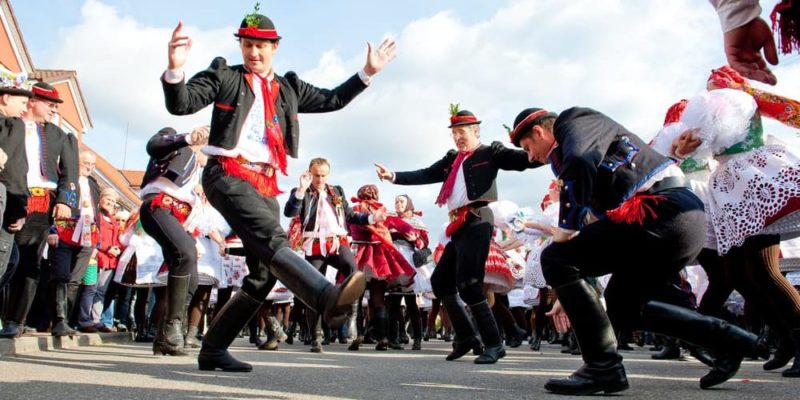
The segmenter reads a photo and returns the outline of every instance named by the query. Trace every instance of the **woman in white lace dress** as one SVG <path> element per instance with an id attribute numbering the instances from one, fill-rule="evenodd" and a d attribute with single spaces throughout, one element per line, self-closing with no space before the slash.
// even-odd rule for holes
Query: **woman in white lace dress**
<path id="1" fill-rule="evenodd" d="M 781 368 L 794 356 L 794 365 L 782 374 L 786 377 L 800 377 L 800 295 L 779 271 L 780 241 L 800 235 L 800 157 L 782 144 L 765 144 L 761 121 L 762 113 L 794 127 L 800 119 L 800 109 L 797 102 L 750 88 L 746 81 L 731 70 L 722 68 L 713 72 L 709 84 L 710 90 L 689 100 L 680 118 L 680 134 L 671 141 L 671 155 L 680 158 L 691 157 L 692 161 L 702 166 L 713 158 L 719 163 L 710 175 L 707 219 L 714 230 L 718 252 L 722 255 L 726 273 L 731 283 L 784 337 L 783 350 L 765 365 L 765 369 Z"/>

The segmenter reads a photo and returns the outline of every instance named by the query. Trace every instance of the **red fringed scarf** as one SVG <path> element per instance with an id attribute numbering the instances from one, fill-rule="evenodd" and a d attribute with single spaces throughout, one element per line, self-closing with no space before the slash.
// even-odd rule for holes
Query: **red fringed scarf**
<path id="1" fill-rule="evenodd" d="M 216 157 L 219 161 L 224 173 L 229 176 L 233 176 L 241 179 L 249 183 L 255 188 L 257 192 L 266 197 L 274 197 L 284 192 L 278 188 L 277 177 L 275 173 L 268 175 L 263 174 L 245 167 L 236 159 L 228 157 Z"/>
<path id="2" fill-rule="evenodd" d="M 747 80 L 729 66 L 724 66 L 718 69 L 713 70 L 708 80 L 718 87 L 741 90 L 751 95 L 756 102 L 759 112 L 763 115 L 776 120 L 791 127 L 800 128 L 800 102 L 789 98 L 761 90 L 752 88 Z"/>
<path id="3" fill-rule="evenodd" d="M 800 50 L 800 3 L 790 0 L 781 0 L 774 8 L 770 16 L 773 30 L 780 38 L 780 49 L 783 54 L 788 54 L 796 50 Z"/>
<path id="4" fill-rule="evenodd" d="M 27 205 L 27 214 L 29 215 L 33 213 L 48 213 L 50 208 L 51 199 L 51 191 L 46 189 L 41 189 L 45 192 L 42 194 L 36 195 L 32 193 L 28 198 Z"/>
<path id="5" fill-rule="evenodd" d="M 657 219 L 657 215 L 653 207 L 666 198 L 664 195 L 654 195 L 638 193 L 633 196 L 624 202 L 618 207 L 605 213 L 611 221 L 618 223 L 632 224 L 636 223 L 642 226 L 646 218 Z"/>

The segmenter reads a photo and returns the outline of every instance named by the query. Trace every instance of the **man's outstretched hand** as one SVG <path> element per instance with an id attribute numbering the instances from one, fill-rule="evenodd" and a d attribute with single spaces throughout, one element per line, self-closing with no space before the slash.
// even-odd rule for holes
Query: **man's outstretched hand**
<path id="1" fill-rule="evenodd" d="M 744 25 L 724 33 L 724 48 L 729 65 L 745 77 L 772 85 L 777 84 L 777 79 L 767 66 L 765 59 L 772 65 L 778 65 L 777 51 L 771 29 L 763 19 L 756 18 Z M 764 58 L 761 52 L 763 48 Z"/>
<path id="2" fill-rule="evenodd" d="M 369 76 L 373 76 L 382 70 L 395 56 L 396 42 L 392 39 L 387 38 L 383 40 L 377 48 L 374 48 L 370 42 L 367 43 L 368 47 L 367 58 L 364 68 L 364 72 Z"/>
<path id="3" fill-rule="evenodd" d="M 172 34 L 172 36 L 168 44 L 168 69 L 173 70 L 181 69 L 185 63 L 192 45 L 192 39 L 183 32 L 183 23 L 179 22 Z"/>

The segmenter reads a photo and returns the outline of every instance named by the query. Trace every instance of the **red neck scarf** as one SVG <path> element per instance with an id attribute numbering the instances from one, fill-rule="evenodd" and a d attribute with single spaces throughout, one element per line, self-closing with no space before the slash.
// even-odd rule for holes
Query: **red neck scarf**
<path id="1" fill-rule="evenodd" d="M 278 164 L 275 166 L 286 176 L 287 163 L 284 140 L 275 106 L 280 89 L 278 81 L 274 77 L 271 81 L 266 77 L 262 77 L 257 74 L 252 74 L 256 79 L 260 85 L 264 105 L 265 133 L 269 150 L 273 161 Z M 272 75 L 271 70 L 268 76 Z"/>
<path id="2" fill-rule="evenodd" d="M 464 160 L 473 154 L 474 150 L 466 152 L 459 152 L 452 165 L 452 167 L 447 178 L 441 188 L 435 204 L 441 207 L 445 205 L 452 192 L 458 172 Z"/>

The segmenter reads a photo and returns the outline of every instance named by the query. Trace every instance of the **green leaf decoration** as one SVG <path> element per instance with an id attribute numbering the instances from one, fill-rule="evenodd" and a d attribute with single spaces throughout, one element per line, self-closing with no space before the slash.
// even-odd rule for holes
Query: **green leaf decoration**
<path id="1" fill-rule="evenodd" d="M 451 116 L 456 116 L 460 110 L 459 109 L 460 103 L 454 103 L 456 104 L 451 103 L 450 106 L 450 112 Z"/>
<path id="2" fill-rule="evenodd" d="M 258 16 L 260 8 L 260 3 L 258 2 L 257 1 L 254 7 L 254 11 L 250 13 L 245 16 L 245 20 L 248 27 L 257 27 L 259 24 L 260 20 Z"/>
<path id="3" fill-rule="evenodd" d="M 509 135 L 510 135 L 513 130 L 512 128 L 505 124 L 502 124 L 503 128 L 506 130 Z"/>

